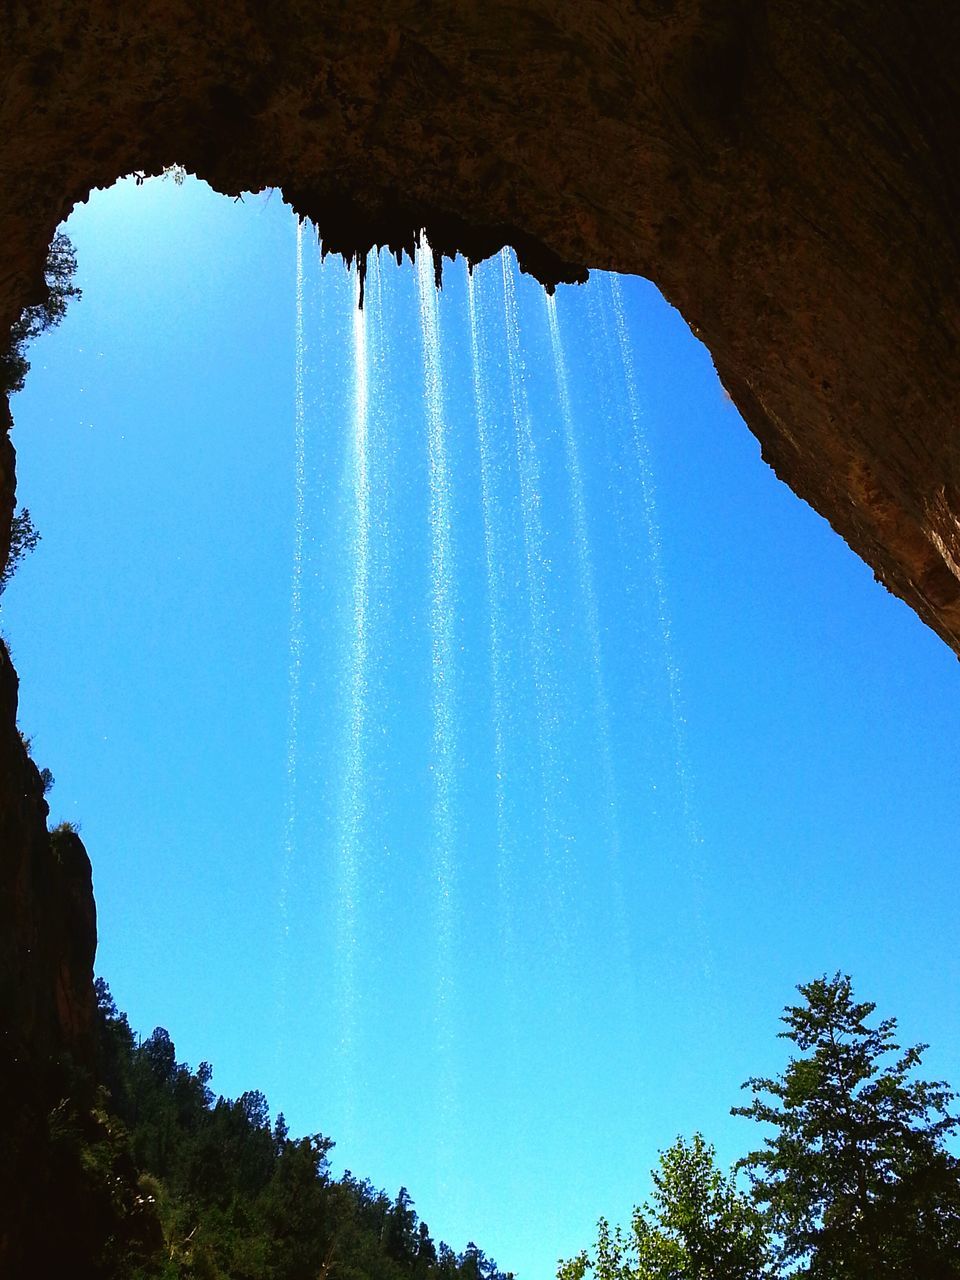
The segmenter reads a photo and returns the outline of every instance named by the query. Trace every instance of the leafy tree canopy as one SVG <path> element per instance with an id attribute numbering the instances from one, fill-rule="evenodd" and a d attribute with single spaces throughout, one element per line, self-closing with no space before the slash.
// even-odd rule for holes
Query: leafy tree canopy
<path id="1" fill-rule="evenodd" d="M 802 1003 L 785 1008 L 781 1035 L 798 1050 L 781 1077 L 753 1077 L 743 1086 L 754 1093 L 750 1104 L 732 1110 L 767 1127 L 763 1148 L 746 1154 L 728 1177 L 715 1167 L 714 1152 L 697 1133 L 690 1143 L 681 1138 L 661 1156 L 651 1201 L 635 1211 L 629 1232 L 601 1220 L 596 1247 L 558 1265 L 558 1280 L 696 1280 L 772 1280 L 803 1275 L 815 1280 L 960 1280 L 960 1162 L 947 1149 L 946 1140 L 960 1125 L 951 1108 L 957 1096 L 942 1082 L 916 1078 L 926 1045 L 903 1049 L 896 1041 L 896 1019 L 874 1020 L 875 1004 L 855 1000 L 850 977 L 838 974 L 799 986 Z M 750 1179 L 750 1196 L 738 1190 L 735 1175 L 743 1170 Z"/>
<path id="2" fill-rule="evenodd" d="M 99 1074 L 103 1109 L 109 1113 L 112 1143 L 126 1149 L 130 1175 L 139 1170 L 139 1194 L 124 1201 L 107 1234 L 98 1268 L 89 1274 L 112 1280 L 325 1280 L 512 1280 L 472 1244 L 460 1255 L 443 1243 L 435 1245 L 404 1187 L 394 1199 L 348 1172 L 336 1181 L 328 1164 L 333 1141 L 319 1133 L 293 1139 L 281 1113 L 272 1125 L 267 1098 L 258 1090 L 247 1091 L 235 1100 L 215 1096 L 210 1087 L 212 1068 L 203 1062 L 195 1072 L 178 1060 L 172 1039 L 162 1027 L 140 1044 L 102 981 L 98 981 Z M 88 1169 L 107 1161 L 83 1148 L 80 1162 Z"/>
<path id="3" fill-rule="evenodd" d="M 634 1210 L 629 1234 L 618 1227 L 611 1232 L 608 1221 L 601 1219 L 594 1255 L 584 1252 L 559 1266 L 558 1280 L 582 1280 L 591 1273 L 595 1280 L 760 1280 L 769 1274 L 770 1249 L 760 1213 L 738 1189 L 733 1175 L 726 1175 L 716 1166 L 714 1150 L 698 1132 L 688 1144 L 682 1137 L 661 1154 L 659 1168 L 652 1174 L 654 1186 L 652 1201 Z"/>
<path id="4" fill-rule="evenodd" d="M 875 1004 L 855 1000 L 850 977 L 838 974 L 798 986 L 803 1003 L 785 1008 L 782 1036 L 799 1049 L 782 1076 L 751 1078 L 744 1087 L 754 1091 L 751 1103 L 732 1110 L 772 1128 L 762 1147 L 740 1161 L 751 1177 L 754 1196 L 781 1241 L 781 1261 L 821 1280 L 897 1280 L 960 1277 L 960 1168 L 943 1143 L 960 1122 L 949 1109 L 956 1096 L 945 1084 L 912 1078 L 927 1045 L 902 1049 L 896 1041 L 896 1019 L 888 1018 L 872 1024 Z"/>
<path id="5" fill-rule="evenodd" d="M 15 392 L 22 389 L 29 366 L 25 353 L 26 346 L 42 333 L 59 324 L 63 319 L 70 300 L 81 295 L 81 290 L 73 283 L 77 266 L 74 246 L 65 232 L 58 232 L 51 243 L 45 266 L 45 296 L 37 303 L 25 308 L 11 329 L 7 349 L 0 357 L 0 391 Z"/>
<path id="6" fill-rule="evenodd" d="M 9 582 L 22 560 L 38 546 L 41 536 L 33 522 L 29 510 L 22 506 L 12 517 L 9 552 L 6 562 L 0 569 L 0 594 L 4 591 Z"/>
<path id="7" fill-rule="evenodd" d="M 30 365 L 25 355 L 26 346 L 44 331 L 59 324 L 64 316 L 70 299 L 80 296 L 81 291 L 73 282 L 77 267 L 75 250 L 68 236 L 58 231 L 50 245 L 45 267 L 45 296 L 39 303 L 26 307 L 10 331 L 6 347 L 0 353 L 0 395 L 22 390 Z M 37 547 L 40 537 L 27 508 L 22 508 L 12 516 L 9 549 L 6 560 L 0 567 L 0 594 L 4 590 L 23 558 Z"/>

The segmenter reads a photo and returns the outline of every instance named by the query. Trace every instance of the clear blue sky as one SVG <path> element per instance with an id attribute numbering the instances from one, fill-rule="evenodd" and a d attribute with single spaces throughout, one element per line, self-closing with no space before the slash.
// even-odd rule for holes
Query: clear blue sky
<path id="1" fill-rule="evenodd" d="M 44 538 L 3 597 L 2 623 L 21 677 L 21 726 L 56 777 L 51 817 L 78 822 L 93 861 L 100 927 L 98 969 L 141 1032 L 165 1025 L 184 1061 L 211 1060 L 221 1093 L 259 1087 L 296 1132 L 321 1131 L 337 1139 L 336 1161 L 395 1193 L 403 1183 L 434 1234 L 460 1250 L 470 1238 L 525 1280 L 542 1280 L 592 1236 L 598 1215 L 626 1220 L 660 1148 L 700 1127 L 727 1163 L 758 1141 L 748 1121 L 728 1117 L 745 1077 L 782 1068 L 777 1018 L 798 982 L 842 968 L 910 1040 L 930 1041 L 926 1073 L 960 1082 L 956 884 L 960 741 L 957 661 L 809 509 L 777 481 L 719 385 L 707 354 L 649 283 L 622 281 L 656 510 L 644 500 L 608 282 L 557 293 L 581 486 L 574 485 L 542 291 L 525 277 L 516 283 L 530 435 L 514 425 L 500 260 L 476 273 L 488 425 L 488 519 L 496 550 L 503 840 L 498 839 L 496 743 L 483 494 L 464 265 L 448 266 L 439 306 L 443 419 L 443 502 L 433 499 L 416 272 L 386 259 L 365 318 L 369 364 L 365 568 L 360 576 L 351 279 L 304 236 L 302 562 L 299 674 L 292 682 L 291 611 L 296 540 L 296 223 L 278 194 L 227 201 L 194 182 L 153 181 L 96 195 L 69 220 L 84 295 L 59 329 L 37 342 L 26 390 L 14 402 L 21 494 Z M 359 657 L 354 633 L 361 579 L 367 650 Z"/>

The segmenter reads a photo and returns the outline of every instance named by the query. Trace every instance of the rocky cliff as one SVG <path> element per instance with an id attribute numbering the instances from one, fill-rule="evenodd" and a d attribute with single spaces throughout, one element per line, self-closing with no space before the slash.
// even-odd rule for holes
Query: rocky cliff
<path id="1" fill-rule="evenodd" d="M 960 240 L 960 7 L 933 0 L 517 0 L 511 3 L 297 0 L 145 0 L 123 6 L 100 0 L 37 0 L 0 9 L 0 332 L 42 294 L 46 246 L 74 204 L 121 175 L 181 163 L 224 193 L 278 186 L 297 210 L 315 220 L 328 247 L 354 257 L 376 242 L 410 252 L 422 226 L 438 252 L 482 257 L 509 242 L 544 283 L 579 279 L 590 266 L 643 274 L 656 281 L 711 350 L 721 377 L 777 473 L 814 507 L 947 644 L 960 651 L 960 449 L 958 439 Z M 0 883 L 4 1012 L 16 1043 L 82 1042 L 89 991 L 87 941 L 71 960 L 57 931 L 90 930 L 80 894 L 75 925 L 57 907 L 42 797 L 15 728 L 15 675 L 0 656 Z M 14 458 L 5 432 L 0 431 L 0 550 L 14 506 Z"/>
<path id="2" fill-rule="evenodd" d="M 960 649 L 960 518 L 957 444 L 960 133 L 960 9 L 931 0 L 516 0 L 512 3 L 430 5 L 390 0 L 344 6 L 325 0 L 150 0 L 124 7 L 93 0 L 40 0 L 33 6 L 9 5 L 0 19 L 0 126 L 0 327 L 40 291 L 46 243 L 75 203 L 123 174 L 181 162 L 225 193 L 277 185 L 296 209 L 315 219 L 328 246 L 352 256 L 377 241 L 409 250 L 421 225 L 439 250 L 481 256 L 510 241 L 527 267 L 547 282 L 578 278 L 591 266 L 641 273 L 655 280 L 710 348 L 723 381 L 779 475 L 814 506 L 948 644 Z M 11 457 L 3 457 L 3 506 L 12 503 Z"/>
<path id="3" fill-rule="evenodd" d="M 41 777 L 19 733 L 0 735 L 0 1022 L 0 1074 L 30 1072 L 38 1061 L 45 1061 L 66 1045 L 81 1062 L 87 1056 L 94 1009 L 93 968 L 96 945 L 96 919 L 89 860 L 79 836 L 67 827 L 50 834 L 45 826 L 48 813 Z M 16 723 L 17 679 L 5 647 L 0 643 L 0 711 L 5 723 Z"/>

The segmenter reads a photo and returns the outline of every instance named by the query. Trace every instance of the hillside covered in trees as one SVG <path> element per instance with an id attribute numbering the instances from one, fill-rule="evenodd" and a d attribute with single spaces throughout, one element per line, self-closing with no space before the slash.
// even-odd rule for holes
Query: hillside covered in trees
<path id="1" fill-rule="evenodd" d="M 177 1060 L 174 1042 L 162 1027 L 140 1042 L 102 979 L 97 981 L 97 1081 L 77 1075 L 47 1123 L 52 1159 L 46 1163 L 46 1186 L 37 1188 L 36 1274 L 76 1274 L 75 1259 L 91 1260 L 82 1274 L 109 1280 L 324 1280 L 512 1280 L 472 1242 L 460 1253 L 432 1238 L 405 1187 L 393 1198 L 350 1172 L 334 1179 L 328 1160 L 334 1141 L 319 1134 L 292 1138 L 281 1113 L 272 1124 L 266 1097 L 254 1090 L 234 1100 L 215 1096 L 210 1087 L 212 1068 L 204 1062 L 195 1070 Z M 70 1189 L 67 1198 L 57 1194 L 60 1185 Z"/>

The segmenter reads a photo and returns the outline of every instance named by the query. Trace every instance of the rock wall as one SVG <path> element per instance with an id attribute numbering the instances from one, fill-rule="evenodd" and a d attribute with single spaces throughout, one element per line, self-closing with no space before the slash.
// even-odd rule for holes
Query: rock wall
<path id="1" fill-rule="evenodd" d="M 441 5 L 403 0 L 216 0 L 143 0 L 123 6 L 101 0 L 10 0 L 0 15 L 0 332 L 42 294 L 45 250 L 57 225 L 95 187 L 179 161 L 226 194 L 272 186 L 317 223 L 328 246 L 352 257 L 377 242 L 410 252 L 422 226 L 438 252 L 483 257 L 507 242 L 546 284 L 582 278 L 589 266 L 642 274 L 656 281 L 711 350 L 720 374 L 771 464 L 948 644 L 960 651 L 960 462 L 957 431 L 960 145 L 960 7 L 931 0 L 456 0 Z M 89 995 L 88 948 L 61 963 L 55 933 L 69 928 L 53 902 L 42 800 L 15 730 L 15 675 L 0 654 L 1 961 L 20 1041 L 81 1043 Z M 0 430 L 0 550 L 14 501 L 14 452 Z"/>
<path id="2" fill-rule="evenodd" d="M 315 219 L 328 246 L 353 256 L 377 241 L 410 251 L 422 225 L 439 251 L 482 256 L 512 242 L 526 267 L 547 282 L 581 278 L 588 266 L 640 273 L 656 281 L 708 346 L 725 384 L 779 475 L 828 518 L 878 575 L 954 648 L 960 648 L 960 515 L 957 442 L 960 141 L 960 8 L 932 0 L 549 0 L 431 5 L 402 0 L 344 5 L 328 0 L 148 0 L 122 7 L 96 0 L 40 0 L 6 6 L 0 19 L 0 166 L 0 328 L 40 291 L 44 250 L 57 224 L 91 188 L 180 161 L 225 193 L 277 185 L 295 208 Z M 0 456 L 0 505 L 11 508 L 12 459 Z"/>
<path id="3" fill-rule="evenodd" d="M 48 835 L 42 779 L 16 729 L 17 679 L 5 647 L 0 641 L 0 946 L 0 1089 L 8 1102 L 0 1128 L 0 1274 L 10 1277 L 47 1274 L 37 1262 L 37 1247 L 55 1219 L 54 1235 L 75 1219 L 84 1184 L 81 1169 L 65 1168 L 63 1144 L 55 1139 L 57 1109 L 92 1068 L 94 1003 L 93 968 L 96 945 L 96 919 L 89 860 L 77 834 L 66 829 Z M 85 1257 L 74 1257 L 79 1274 L 87 1274 Z"/>
<path id="4" fill-rule="evenodd" d="M 96 921 L 89 860 L 77 834 L 64 830 L 51 839 L 46 827 L 48 809 L 39 772 L 29 757 L 28 746 L 17 734 L 0 736 L 0 851 L 0 1073 L 7 1068 L 18 1071 L 38 1054 L 46 1057 L 65 1043 L 84 1051 L 93 1016 L 93 965 L 96 946 Z M 0 643 L 0 714 L 5 724 L 16 723 L 17 679 L 5 647 Z"/>

